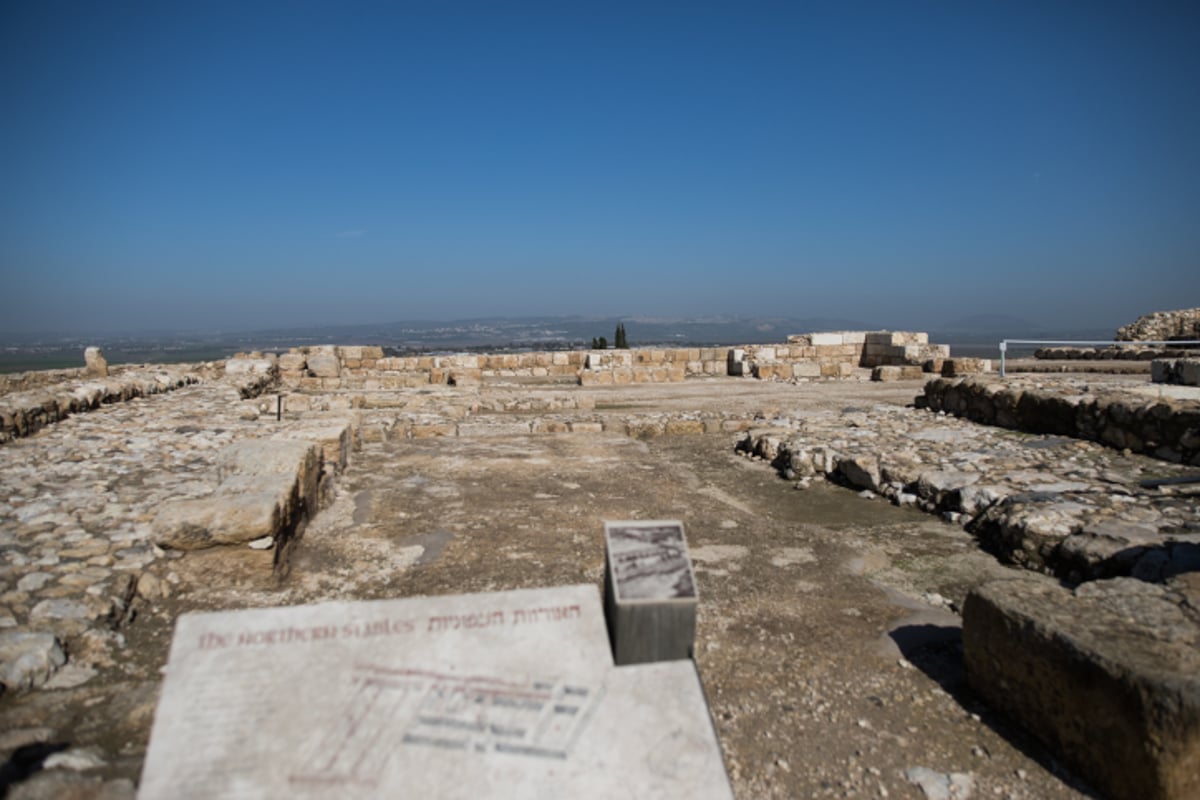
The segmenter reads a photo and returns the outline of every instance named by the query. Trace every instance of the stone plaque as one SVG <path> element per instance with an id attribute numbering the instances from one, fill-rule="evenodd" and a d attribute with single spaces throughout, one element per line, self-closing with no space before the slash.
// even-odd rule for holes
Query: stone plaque
<path id="1" fill-rule="evenodd" d="M 682 522 L 654 520 L 650 521 L 605 521 L 606 557 L 606 586 L 605 609 L 615 662 L 620 665 L 691 658 L 694 641 L 697 595 Z"/>
<path id="2" fill-rule="evenodd" d="M 698 677 L 690 661 L 614 668 L 597 591 L 590 585 L 472 595 L 275 608 L 185 615 L 178 620 L 139 792 L 140 798 L 509 797 L 731 797 L 731 793 Z"/>

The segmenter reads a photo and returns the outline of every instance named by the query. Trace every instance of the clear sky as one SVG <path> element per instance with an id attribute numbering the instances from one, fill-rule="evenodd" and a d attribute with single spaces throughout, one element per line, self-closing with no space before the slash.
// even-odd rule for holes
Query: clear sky
<path id="1" fill-rule="evenodd" d="M 1200 306 L 1200 3 L 1069 2 L 592 3 L 161 2 L 7 0 L 0 4 L 0 331 L 229 328 L 547 314 L 840 316 L 923 330 L 975 313 L 1010 313 L 1045 325 L 1116 326 L 1150 310 Z"/>

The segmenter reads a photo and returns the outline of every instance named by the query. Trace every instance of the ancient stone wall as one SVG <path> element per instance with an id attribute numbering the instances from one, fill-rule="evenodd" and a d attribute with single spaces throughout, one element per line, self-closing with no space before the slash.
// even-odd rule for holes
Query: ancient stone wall
<path id="1" fill-rule="evenodd" d="M 1141 317 L 1133 323 L 1122 327 L 1117 331 L 1115 339 L 1119 341 L 1156 341 L 1179 340 L 1200 340 L 1200 307 L 1180 310 L 1155 312 Z"/>
<path id="2" fill-rule="evenodd" d="M 750 345 L 729 350 L 729 375 L 749 375 L 762 379 L 821 378 L 848 378 L 856 368 L 871 368 L 883 366 L 915 366 L 939 372 L 943 360 L 949 357 L 949 347 L 944 345 L 929 345 L 927 333 L 915 332 L 877 332 L 850 331 L 814 333 L 789 336 L 787 343 L 779 345 Z"/>
<path id="3" fill-rule="evenodd" d="M 163 370 L 127 371 L 120 376 L 86 381 L 70 381 L 44 384 L 36 388 L 0 395 L 0 443 L 32 434 L 71 415 L 92 410 L 103 404 L 116 403 L 169 391 L 180 387 L 199 382 L 200 378 L 194 372 Z"/>
<path id="4" fill-rule="evenodd" d="M 1200 465 L 1200 402 L 1175 401 L 1170 399 L 1089 392 L 1084 385 L 1069 394 L 1041 389 L 1031 382 L 1008 381 L 1003 383 L 976 379 L 939 379 L 926 384 L 922 400 L 929 409 L 949 413 L 983 423 L 1030 432 L 1054 434 L 1089 440 L 1174 462 Z"/>

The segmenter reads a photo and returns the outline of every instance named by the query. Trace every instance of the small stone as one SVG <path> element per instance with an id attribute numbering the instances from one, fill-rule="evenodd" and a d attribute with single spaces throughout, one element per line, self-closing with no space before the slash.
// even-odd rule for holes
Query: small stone
<path id="1" fill-rule="evenodd" d="M 17 584 L 17 590 L 25 592 L 35 592 L 40 590 L 53 578 L 52 574 L 44 572 L 33 572 L 22 577 Z"/>
<path id="2" fill-rule="evenodd" d="M 270 536 L 266 536 L 252 541 L 248 543 L 248 547 L 257 550 L 266 550 L 271 549 L 274 545 L 274 537 Z"/>
<path id="3" fill-rule="evenodd" d="M 92 616 L 85 605 L 75 601 L 57 598 L 44 600 L 35 605 L 30 613 L 30 619 L 65 619 L 86 620 Z"/>
<path id="4" fill-rule="evenodd" d="M 88 682 L 98 674 L 96 670 L 87 665 L 76 663 L 71 663 L 58 670 L 43 686 L 47 689 L 69 689 L 78 687 Z"/>
<path id="5" fill-rule="evenodd" d="M 52 633 L 33 633 L 12 631 L 0 634 L 0 682 L 10 691 L 22 691 L 44 685 L 66 661 L 66 656 L 57 638 Z"/>
<path id="6" fill-rule="evenodd" d="M 154 574 L 149 572 L 145 572 L 140 575 L 137 580 L 136 593 L 143 598 L 151 601 L 163 599 L 170 596 L 170 589 L 166 582 L 160 579 Z"/>
<path id="7" fill-rule="evenodd" d="M 43 763 L 43 769 L 63 768 L 81 772 L 106 766 L 106 763 L 94 748 L 78 748 L 52 754 Z"/>

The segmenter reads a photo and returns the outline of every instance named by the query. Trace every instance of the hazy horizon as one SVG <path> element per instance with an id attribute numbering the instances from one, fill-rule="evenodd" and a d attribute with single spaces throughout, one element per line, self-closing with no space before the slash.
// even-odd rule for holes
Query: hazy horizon
<path id="1" fill-rule="evenodd" d="M 0 175 L 0 332 L 230 330 L 537 315 L 831 317 L 868 320 L 893 329 L 927 329 L 973 314 L 1007 314 L 1056 329 L 1115 328 L 1154 310 L 1200 306 L 1200 5 L 1171 3 L 1126 6 L 894 3 L 733 6 L 644 4 L 445 4 L 362 6 L 320 2 L 62 4 L 52 1 L 0 5 Z"/>

